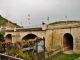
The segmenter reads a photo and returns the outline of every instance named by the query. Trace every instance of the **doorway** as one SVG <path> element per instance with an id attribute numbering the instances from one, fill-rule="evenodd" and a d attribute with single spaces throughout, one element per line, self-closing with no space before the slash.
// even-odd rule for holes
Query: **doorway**
<path id="1" fill-rule="evenodd" d="M 66 33 L 65 35 L 64 33 L 63 40 L 63 46 L 64 50 L 73 50 L 73 37 L 70 33 Z"/>

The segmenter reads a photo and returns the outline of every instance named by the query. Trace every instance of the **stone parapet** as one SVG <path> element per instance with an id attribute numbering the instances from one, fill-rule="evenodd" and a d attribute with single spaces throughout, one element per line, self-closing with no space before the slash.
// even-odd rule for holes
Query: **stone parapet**
<path id="1" fill-rule="evenodd" d="M 62 29 L 63 27 L 63 29 L 67 28 L 71 28 L 80 27 L 80 23 L 73 23 L 69 24 L 58 24 L 52 25 L 48 25 L 48 29 Z"/>

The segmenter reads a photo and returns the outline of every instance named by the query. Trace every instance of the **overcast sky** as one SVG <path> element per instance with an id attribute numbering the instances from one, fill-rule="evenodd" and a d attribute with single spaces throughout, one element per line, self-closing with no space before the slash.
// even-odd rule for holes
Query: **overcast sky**
<path id="1" fill-rule="evenodd" d="M 61 21 L 66 21 L 65 15 L 67 15 L 67 20 L 80 20 L 80 0 L 0 0 L 0 15 L 1 15 L 7 19 L 13 22 L 18 24 L 19 26 L 22 21 L 22 25 L 24 26 L 28 26 L 29 25 L 29 21 L 31 26 L 32 25 L 39 25 L 42 23 L 42 19 L 43 17 L 43 21 L 46 23 L 48 23 L 47 18 L 49 15 L 49 22 L 52 23 L 50 22 Z M 28 19 L 28 14 L 30 14 L 30 21 Z"/>

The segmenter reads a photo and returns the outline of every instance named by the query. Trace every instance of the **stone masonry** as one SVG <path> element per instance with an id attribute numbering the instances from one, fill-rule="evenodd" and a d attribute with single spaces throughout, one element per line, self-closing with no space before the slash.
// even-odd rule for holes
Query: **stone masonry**
<path id="1" fill-rule="evenodd" d="M 46 41 L 45 40 L 45 45 L 47 48 L 53 46 L 57 46 L 58 45 L 62 47 L 63 47 L 63 38 L 64 34 L 68 33 L 72 35 L 73 39 L 73 51 L 76 53 L 80 53 L 80 22 L 76 22 L 78 23 L 63 24 L 47 25 L 47 24 L 42 25 L 42 30 L 38 31 L 32 31 L 34 30 L 30 31 L 20 32 L 15 31 L 17 32 L 5 32 L 5 37 L 7 34 L 11 34 L 14 35 L 19 34 L 20 36 L 19 40 L 20 40 L 26 35 L 30 33 L 34 34 L 39 37 L 41 38 L 45 37 Z M 17 40 L 18 40 L 18 39 L 17 38 Z"/>

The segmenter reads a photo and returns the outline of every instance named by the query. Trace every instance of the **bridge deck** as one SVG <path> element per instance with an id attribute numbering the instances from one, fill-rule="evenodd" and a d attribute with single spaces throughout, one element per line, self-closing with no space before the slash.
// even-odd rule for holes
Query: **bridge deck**
<path id="1" fill-rule="evenodd" d="M 38 28 L 16 28 L 15 32 L 16 31 L 38 31 L 43 29 L 40 27 Z M 10 32 L 14 32 L 14 29 L 2 29 L 2 31 Z"/>

